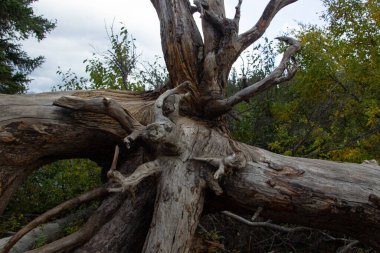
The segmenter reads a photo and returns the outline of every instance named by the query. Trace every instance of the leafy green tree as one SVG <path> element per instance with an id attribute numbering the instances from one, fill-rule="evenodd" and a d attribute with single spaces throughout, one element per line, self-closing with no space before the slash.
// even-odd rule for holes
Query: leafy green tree
<path id="1" fill-rule="evenodd" d="M 36 0 L 2 0 L 0 3 L 0 93 L 14 94 L 15 93 L 24 93 L 27 89 L 27 84 L 31 81 L 27 76 L 36 68 L 42 64 L 45 59 L 41 56 L 34 58 L 30 57 L 25 51 L 23 51 L 19 42 L 33 36 L 39 41 L 45 38 L 46 34 L 52 30 L 55 26 L 55 23 L 35 14 L 31 6 L 31 4 Z"/>
<path id="2" fill-rule="evenodd" d="M 135 40 L 131 34 L 130 35 L 124 25 L 117 34 L 112 25 L 107 32 L 110 44 L 110 48 L 102 53 L 93 53 L 93 58 L 85 59 L 86 67 L 85 71 L 90 77 L 82 77 L 75 73 L 70 69 L 65 72 L 60 67 L 56 73 L 61 77 L 61 82 L 53 87 L 53 91 L 62 90 L 100 89 L 111 89 L 137 91 L 141 91 L 145 89 L 152 89 L 157 90 L 166 85 L 169 79 L 168 72 L 165 66 L 161 64 L 160 56 L 156 56 L 154 62 L 139 63 L 137 51 L 135 44 Z"/>
<path id="3" fill-rule="evenodd" d="M 112 25 L 109 30 L 107 28 L 106 30 L 110 44 L 110 49 L 102 53 L 93 53 L 93 58 L 84 60 L 84 63 L 87 63 L 86 70 L 90 77 L 91 84 L 91 88 L 96 89 L 108 89 L 131 90 L 133 91 L 138 90 L 143 90 L 143 86 L 139 83 L 131 82 L 131 77 L 137 66 L 139 56 L 136 49 L 135 40 L 131 34 L 128 31 L 125 26 L 122 26 L 119 33 L 115 33 Z"/>
<path id="4" fill-rule="evenodd" d="M 372 0 L 365 1 L 353 0 L 346 1 L 334 0 L 324 0 L 326 10 L 322 17 L 327 24 L 322 27 L 311 25 L 305 25 L 295 34 L 303 44 L 303 49 L 298 57 L 299 71 L 291 85 L 283 85 L 265 93 L 251 101 L 251 105 L 246 105 L 239 109 L 244 111 L 246 117 L 234 129 L 237 136 L 249 142 L 258 144 L 280 153 L 302 156 L 324 158 L 356 162 L 360 162 L 366 159 L 380 159 L 380 89 L 378 81 L 380 77 L 380 49 L 379 4 Z M 248 130 L 250 125 L 261 125 L 253 131 Z M 255 69 L 262 69 L 263 63 L 259 63 Z M 267 108 L 259 111 L 255 108 Z M 272 65 L 267 64 L 270 70 Z M 244 133 L 253 132 L 249 135 Z"/>

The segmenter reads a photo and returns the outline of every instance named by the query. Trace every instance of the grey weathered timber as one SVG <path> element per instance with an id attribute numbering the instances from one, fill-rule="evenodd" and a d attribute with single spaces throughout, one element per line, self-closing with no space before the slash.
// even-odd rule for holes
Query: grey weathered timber
<path id="1" fill-rule="evenodd" d="M 227 114 L 232 114 L 232 107 L 267 89 L 291 79 L 296 73 L 295 55 L 300 48 L 300 42 L 288 37 L 278 38 L 288 45 L 278 66 L 264 79 L 252 84 L 226 98 L 227 79 L 232 65 L 243 50 L 260 38 L 278 11 L 297 0 L 270 0 L 256 23 L 247 32 L 239 33 L 242 0 L 237 1 L 234 18 L 226 18 L 224 0 L 200 0 L 192 2 L 181 0 L 151 0 L 160 21 L 162 47 L 170 81 L 159 93 L 139 93 L 107 91 L 81 91 L 18 96 L 0 95 L 0 213 L 2 213 L 15 190 L 32 171 L 49 162 L 64 158 L 89 158 L 103 165 L 109 181 L 104 186 L 108 194 L 96 212 L 78 232 L 31 251 L 31 253 L 76 252 L 189 252 L 194 234 L 205 205 L 214 205 L 214 210 L 232 209 L 238 213 L 254 213 L 259 208 L 262 216 L 277 221 L 330 230 L 353 237 L 380 250 L 380 168 L 373 160 L 362 164 L 352 164 L 282 156 L 235 141 L 229 133 L 226 122 Z M 198 29 L 193 14 L 197 12 L 202 20 L 203 39 Z"/>
<path id="2" fill-rule="evenodd" d="M 373 246 L 379 247 L 378 242 L 380 215 L 379 197 L 380 193 L 379 179 L 380 175 L 380 167 L 372 164 L 352 164 L 282 156 L 257 148 L 238 143 L 232 146 L 230 138 L 217 127 L 211 127 L 203 122 L 179 116 L 176 121 L 176 141 L 182 150 L 179 156 L 156 155 L 164 171 L 158 182 L 158 192 L 151 230 L 148 234 L 145 247 L 147 253 L 156 250 L 158 237 L 165 238 L 163 242 L 172 242 L 167 236 L 178 236 L 188 233 L 193 234 L 203 205 L 203 190 L 208 182 L 200 175 L 206 171 L 214 171 L 218 168 L 196 158 L 204 157 L 221 158 L 238 151 L 246 161 L 244 168 L 232 168 L 232 173 L 223 176 L 222 186 L 224 193 L 221 197 L 226 207 L 231 203 L 241 208 L 243 213 L 250 209 L 253 213 L 256 207 L 263 207 L 263 215 L 274 220 L 327 229 L 349 234 Z M 92 142 L 94 148 L 89 151 L 87 143 L 95 136 L 99 140 L 106 139 L 116 135 L 120 138 L 125 134 L 118 122 L 105 116 L 98 115 L 96 127 L 92 123 L 95 117 L 89 113 L 82 113 L 80 120 L 72 116 L 63 124 L 59 117 L 63 118 L 76 113 L 52 105 L 58 94 L 33 95 L 33 106 L 24 106 L 22 117 L 11 118 L 6 114 L 2 114 L 0 119 L 2 132 L 10 133 L 16 139 L 11 142 L 2 142 L 1 149 L 2 158 L 19 155 L 33 163 L 40 161 L 50 161 L 44 155 L 48 152 L 51 157 L 65 157 L 76 156 L 93 157 L 97 150 L 106 147 L 102 141 L 98 143 Z M 8 107 L 7 111 L 12 111 L 24 104 L 30 105 L 24 96 L 2 96 L 2 101 L 12 101 L 12 106 L 2 104 L 1 108 Z M 12 174 L 7 171 L 8 166 L 16 166 L 17 159 L 2 159 L 1 168 L 2 175 Z M 45 146 L 35 147 L 30 133 L 33 129 L 44 125 L 44 131 L 33 132 L 33 138 L 45 139 Z M 138 119 L 140 113 L 151 115 L 152 102 L 143 100 L 138 108 L 144 108 L 149 112 L 130 113 Z M 174 251 L 189 247 L 188 236 L 180 240 L 174 240 L 175 244 L 183 241 L 183 245 L 172 246 Z M 73 135 L 66 129 L 73 129 L 78 137 L 73 151 L 72 141 L 66 141 Z M 18 174 L 29 173 L 29 169 L 20 165 L 11 172 Z M 186 219 L 180 218 L 175 222 L 175 215 L 193 209 Z M 24 153 L 18 153 L 15 143 L 23 143 Z M 55 131 L 61 131 L 57 138 L 61 143 L 49 136 Z M 123 96 L 121 92 L 114 98 L 112 93 L 101 93 L 113 99 Z M 128 93 L 123 107 L 132 111 L 128 106 Z M 34 117 L 40 109 L 48 112 Z M 9 128 L 9 126 L 21 124 L 22 128 Z M 113 141 L 109 146 L 119 143 L 118 138 Z M 86 92 L 86 98 L 92 97 L 90 92 Z M 194 225 L 187 228 L 182 223 Z M 6 200 L 7 195 L 0 196 Z M 94 96 L 100 95 L 94 91 Z"/>

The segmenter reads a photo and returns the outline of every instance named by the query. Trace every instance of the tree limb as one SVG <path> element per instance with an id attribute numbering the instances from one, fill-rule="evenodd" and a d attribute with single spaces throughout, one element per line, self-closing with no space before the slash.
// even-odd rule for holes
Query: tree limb
<path id="1" fill-rule="evenodd" d="M 188 79 L 193 83 L 197 83 L 199 77 L 198 74 L 200 70 L 200 62 L 203 60 L 201 56 L 203 49 L 203 41 L 192 14 L 189 2 L 180 0 L 151 0 L 152 3 L 156 10 L 160 23 L 162 46 L 163 53 L 170 78 L 170 83 L 174 87 Z"/>
<path id="2" fill-rule="evenodd" d="M 33 229 L 49 220 L 50 219 L 56 216 L 60 213 L 66 210 L 74 208 L 86 202 L 106 196 L 108 192 L 105 188 L 100 187 L 85 193 L 74 198 L 64 202 L 39 216 L 17 232 L 7 243 L 0 252 L 1 253 L 8 253 L 11 248 L 26 234 Z"/>
<path id="3" fill-rule="evenodd" d="M 242 0 L 239 0 L 237 6 L 235 8 L 235 12 L 234 21 L 237 26 L 239 25 L 240 18 L 241 14 L 241 10 Z"/>
<path id="4" fill-rule="evenodd" d="M 262 15 L 254 26 L 243 34 L 239 35 L 238 40 L 240 44 L 240 47 L 237 54 L 239 54 L 258 39 L 263 35 L 266 30 L 277 13 L 284 7 L 288 5 L 297 1 L 298 0 L 271 0 L 267 5 Z"/>
<path id="5" fill-rule="evenodd" d="M 143 127 L 129 112 L 118 104 L 115 100 L 108 98 L 104 97 L 100 97 L 89 99 L 85 99 L 77 97 L 71 96 L 64 96 L 54 101 L 53 105 L 59 106 L 65 108 L 76 110 L 105 114 L 113 118 L 118 121 L 121 125 L 127 132 L 131 132 L 135 129 L 138 129 Z"/>
<path id="6" fill-rule="evenodd" d="M 157 161 L 153 161 L 151 162 L 145 163 L 139 166 L 130 176 L 126 177 L 118 171 L 113 169 L 110 170 L 107 175 L 113 181 L 119 184 L 121 186 L 117 188 L 108 188 L 109 193 L 110 192 L 122 192 L 129 191 L 134 197 L 134 191 L 138 184 L 144 179 L 152 175 L 154 175 L 161 172 L 161 169 Z"/>
<path id="7" fill-rule="evenodd" d="M 289 61 L 294 60 L 293 56 L 296 52 L 300 50 L 301 45 L 298 41 L 292 38 L 288 37 L 279 37 L 276 39 L 286 42 L 290 45 L 284 53 L 283 57 L 277 68 L 274 69 L 268 76 L 261 80 L 239 91 L 233 95 L 228 98 L 221 100 L 211 101 L 208 107 L 208 114 L 214 116 L 218 116 L 230 110 L 235 105 L 250 98 L 251 97 L 260 93 L 277 84 L 290 80 L 295 75 L 296 69 L 289 69 Z M 284 71 L 287 70 L 287 75 L 283 76 Z"/>

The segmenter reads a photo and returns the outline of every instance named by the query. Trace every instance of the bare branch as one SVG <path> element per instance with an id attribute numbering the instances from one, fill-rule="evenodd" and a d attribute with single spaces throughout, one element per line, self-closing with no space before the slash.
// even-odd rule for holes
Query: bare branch
<path id="1" fill-rule="evenodd" d="M 42 224 L 46 222 L 50 219 L 56 216 L 60 213 L 66 210 L 74 208 L 86 202 L 106 196 L 108 192 L 105 188 L 100 187 L 88 192 L 69 200 L 64 202 L 50 210 L 42 214 L 35 219 L 29 223 L 15 234 L 7 243 L 0 252 L 1 253 L 8 253 L 11 248 L 26 234 L 33 229 Z"/>
<path id="2" fill-rule="evenodd" d="M 283 57 L 278 67 L 271 72 L 267 77 L 239 91 L 230 97 L 223 100 L 218 100 L 210 102 L 209 107 L 208 113 L 214 116 L 218 116 L 230 110 L 235 105 L 243 101 L 247 100 L 251 97 L 260 93 L 275 85 L 289 80 L 294 76 L 296 72 L 295 68 L 293 69 L 289 69 L 289 62 L 293 60 L 293 55 L 299 50 L 301 46 L 299 42 L 293 38 L 287 37 L 279 37 L 276 39 L 286 42 L 290 45 L 284 53 Z M 287 75 L 283 76 L 286 69 L 287 71 Z"/>
<path id="3" fill-rule="evenodd" d="M 360 242 L 357 240 L 351 240 L 353 241 L 349 241 L 349 243 L 337 251 L 337 253 L 344 253 L 349 252 L 350 248 L 351 249 Z"/>
<path id="4" fill-rule="evenodd" d="M 257 22 L 251 29 L 240 35 L 239 36 L 239 40 L 241 48 L 240 47 L 239 53 L 246 49 L 249 46 L 263 35 L 266 30 L 277 13 L 284 7 L 288 5 L 297 1 L 298 0 L 271 0 L 267 5 L 262 15 Z"/>
<path id="5" fill-rule="evenodd" d="M 79 231 L 76 232 L 60 239 L 48 244 L 36 249 L 25 252 L 26 253 L 52 253 L 67 252 L 71 252 L 70 250 L 82 244 L 90 239 L 93 235 L 95 233 L 105 224 L 111 215 L 110 214 L 106 215 L 102 213 L 95 213 Z M 114 207 L 109 213 L 117 211 Z"/>
<path id="6" fill-rule="evenodd" d="M 348 243 L 336 252 L 340 253 L 344 253 L 351 249 L 351 248 L 359 243 L 359 241 L 357 240 L 353 240 L 342 238 L 337 238 L 330 235 L 322 231 L 308 227 L 301 227 L 303 226 L 295 227 L 287 227 L 274 224 L 269 222 L 270 221 L 264 222 L 253 222 L 254 219 L 252 217 L 252 221 L 250 221 L 240 216 L 235 214 L 228 211 L 222 211 L 222 215 L 223 214 L 251 227 L 260 227 L 267 228 L 275 230 L 286 233 L 302 232 L 307 231 L 314 231 L 319 233 L 325 237 L 329 240 L 336 241 L 342 241 Z M 254 216 L 256 218 L 261 211 L 263 210 L 260 206 Z"/>
<path id="7" fill-rule="evenodd" d="M 224 34 L 225 30 L 225 23 L 224 20 L 226 19 L 216 14 L 212 11 L 204 10 L 203 18 L 204 18 L 212 24 L 215 29 L 216 29 L 223 34 Z"/>
<path id="8" fill-rule="evenodd" d="M 239 0 L 239 1 L 236 7 L 235 8 L 236 12 L 235 10 L 234 22 L 238 25 L 240 20 L 241 12 L 241 10 L 242 0 Z"/>
<path id="9" fill-rule="evenodd" d="M 133 196 L 134 194 L 134 190 L 141 181 L 146 178 L 152 175 L 154 175 L 162 171 L 157 161 L 153 161 L 151 162 L 145 163 L 139 166 L 130 176 L 126 177 L 120 173 L 120 172 L 114 169 L 111 169 L 107 174 L 110 179 L 115 182 L 121 185 L 117 188 L 108 188 L 109 193 L 110 192 L 122 192 L 129 191 Z"/>
<path id="10" fill-rule="evenodd" d="M 303 226 L 297 227 L 286 227 L 270 223 L 271 222 L 253 222 L 246 219 L 240 216 L 235 214 L 228 211 L 223 211 L 222 213 L 244 224 L 254 227 L 263 227 L 273 229 L 282 232 L 291 233 L 293 232 L 310 231 L 312 230 L 312 228 L 306 227 L 301 227 Z"/>
<path id="11" fill-rule="evenodd" d="M 103 97 L 99 97 L 91 99 L 85 99 L 77 97 L 71 96 L 64 96 L 52 102 L 54 105 L 78 111 L 84 111 L 98 113 L 107 115 L 117 120 L 120 124 L 127 132 L 131 132 L 136 129 L 143 127 L 132 115 L 119 104 L 114 100 L 109 98 Z"/>
<path id="12" fill-rule="evenodd" d="M 113 160 L 111 165 L 110 170 L 116 170 L 117 166 L 118 159 L 119 153 L 119 145 L 118 147 L 116 144 L 115 149 Z"/>
<path id="13" fill-rule="evenodd" d="M 254 214 L 251 219 L 252 222 L 256 220 L 259 216 L 263 210 L 263 207 L 258 207 L 258 208 Z"/>

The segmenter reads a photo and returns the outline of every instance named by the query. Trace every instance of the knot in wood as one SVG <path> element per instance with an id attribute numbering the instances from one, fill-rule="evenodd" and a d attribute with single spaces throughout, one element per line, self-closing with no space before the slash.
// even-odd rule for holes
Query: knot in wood
<path id="1" fill-rule="evenodd" d="M 173 126 L 167 123 L 155 123 L 151 124 L 146 127 L 146 131 L 148 140 L 153 142 L 154 143 L 162 142 L 172 131 L 173 130 Z"/>

